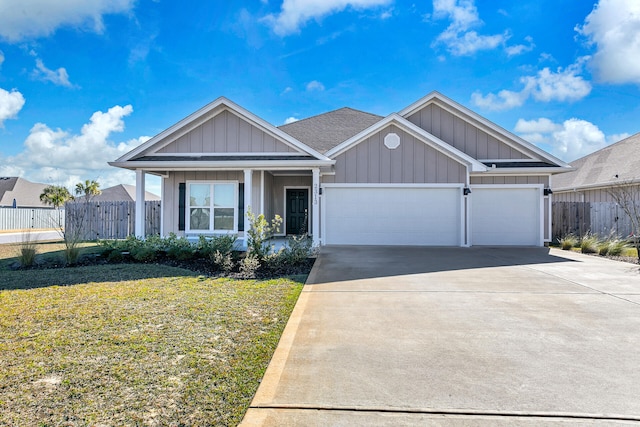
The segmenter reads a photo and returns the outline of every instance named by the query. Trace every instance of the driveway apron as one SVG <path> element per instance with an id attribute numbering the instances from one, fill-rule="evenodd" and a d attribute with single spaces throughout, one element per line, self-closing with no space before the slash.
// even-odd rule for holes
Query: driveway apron
<path id="1" fill-rule="evenodd" d="M 636 265 L 547 248 L 452 248 L 324 246 L 242 425 L 282 426 L 373 425 L 503 426 L 566 425 L 623 425 L 640 423 L 640 270 Z"/>

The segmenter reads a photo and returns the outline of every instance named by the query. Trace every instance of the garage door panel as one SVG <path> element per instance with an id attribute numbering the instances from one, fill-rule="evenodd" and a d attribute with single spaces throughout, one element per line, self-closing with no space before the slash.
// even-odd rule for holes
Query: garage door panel
<path id="1" fill-rule="evenodd" d="M 461 190 L 457 188 L 356 187 L 324 188 L 323 196 L 325 229 L 326 235 L 324 239 L 326 244 L 414 245 L 431 245 L 454 246 L 460 245 L 460 216 Z"/>
<path id="2" fill-rule="evenodd" d="M 515 245 L 536 246 L 540 244 L 540 192 L 538 188 L 472 188 L 471 211 L 471 245 Z"/>

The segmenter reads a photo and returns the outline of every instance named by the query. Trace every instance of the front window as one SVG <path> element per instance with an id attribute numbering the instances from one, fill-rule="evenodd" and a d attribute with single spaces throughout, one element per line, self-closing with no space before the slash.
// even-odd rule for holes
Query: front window
<path id="1" fill-rule="evenodd" d="M 188 184 L 188 191 L 189 209 L 187 230 L 192 231 L 207 232 L 237 232 L 235 225 L 237 224 L 238 204 L 237 197 L 238 191 L 236 182 L 193 182 Z"/>

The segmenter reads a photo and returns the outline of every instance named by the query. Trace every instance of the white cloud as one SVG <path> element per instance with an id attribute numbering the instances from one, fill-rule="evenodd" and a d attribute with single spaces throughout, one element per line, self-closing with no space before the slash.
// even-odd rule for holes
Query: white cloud
<path id="1" fill-rule="evenodd" d="M 41 122 L 34 125 L 24 143 L 24 150 L 15 156 L 0 159 L 0 175 L 21 176 L 36 182 L 53 183 L 64 185 L 72 185 L 83 179 L 97 179 L 103 188 L 120 183 L 135 183 L 135 176 L 130 172 L 111 167 L 106 162 L 114 160 L 149 139 L 148 137 L 141 137 L 118 143 L 111 142 L 109 138 L 112 133 L 124 131 L 124 118 L 133 112 L 131 105 L 126 106 L 115 106 L 104 112 L 95 112 L 91 117 L 89 122 L 82 126 L 80 134 L 71 134 L 60 129 L 53 129 Z"/>
<path id="2" fill-rule="evenodd" d="M 24 97 L 21 93 L 14 89 L 10 92 L 0 88 L 0 128 L 2 128 L 5 120 L 15 118 L 24 105 L 25 101 Z"/>
<path id="3" fill-rule="evenodd" d="M 292 116 L 285 119 L 284 124 L 288 124 L 293 123 L 298 121 L 300 120 Z"/>
<path id="4" fill-rule="evenodd" d="M 108 14 L 129 13 L 133 8 L 135 0 L 58 0 L 54 1 L 46 0 L 3 0 L 0 4 L 0 36 L 11 42 L 18 42 L 25 39 L 41 37 L 50 35 L 62 26 L 88 28 L 100 34 L 104 29 L 102 16 Z"/>
<path id="5" fill-rule="evenodd" d="M 484 23 L 480 20 L 478 12 L 473 0 L 433 0 L 434 11 L 433 16 L 436 19 L 449 18 L 451 22 L 447 29 L 438 36 L 433 45 L 444 44 L 451 53 L 457 56 L 470 55 L 480 50 L 491 50 L 505 43 L 508 38 L 507 33 L 490 35 L 481 35 L 472 29 L 480 26 Z"/>
<path id="6" fill-rule="evenodd" d="M 51 70 L 46 67 L 41 59 L 37 58 L 36 61 L 36 68 L 33 70 L 32 75 L 35 78 L 40 80 L 47 81 L 59 86 L 71 87 L 73 86 L 69 80 L 68 74 L 65 68 L 61 67 L 56 70 Z"/>
<path id="7" fill-rule="evenodd" d="M 521 44 L 510 46 L 505 46 L 505 51 L 509 57 L 519 55 L 523 53 L 531 51 L 535 48 L 535 44 L 533 42 L 533 38 L 530 36 L 525 36 L 525 41 L 529 44 Z"/>
<path id="8" fill-rule="evenodd" d="M 325 90 L 325 86 L 320 82 L 315 80 L 313 80 L 306 85 L 306 90 L 310 92 L 313 91 L 323 91 Z"/>
<path id="9" fill-rule="evenodd" d="M 579 75 L 582 70 L 582 65 L 589 57 L 582 57 L 575 63 L 565 69 L 559 67 L 555 73 L 546 67 L 533 76 L 522 76 L 519 81 L 525 85 L 520 92 L 502 90 L 497 94 L 490 93 L 485 95 L 475 91 L 472 95 L 472 102 L 479 107 L 491 110 L 504 110 L 513 108 L 523 105 L 526 100 L 532 97 L 537 101 L 545 102 L 556 101 L 577 101 L 587 96 L 591 91 L 591 84 Z"/>
<path id="10" fill-rule="evenodd" d="M 576 31 L 587 37 L 590 43 L 596 46 L 596 52 L 593 56 L 592 63 L 596 75 L 601 81 L 619 84 L 630 83 L 640 84 L 640 22 L 640 2 L 636 0 L 600 0 L 591 13 L 586 17 L 584 25 L 576 27 Z"/>
<path id="11" fill-rule="evenodd" d="M 313 19 L 318 20 L 326 16 L 343 11 L 348 8 L 352 8 L 356 10 L 361 10 L 388 5 L 393 0 L 283 0 L 280 13 L 278 14 L 270 14 L 262 18 L 262 21 L 269 25 L 277 35 L 282 36 L 300 32 L 300 28 L 309 21 Z"/>
<path id="12" fill-rule="evenodd" d="M 627 134 L 622 134 L 606 136 L 596 125 L 588 121 L 575 118 L 568 119 L 562 123 L 556 123 L 546 118 L 540 118 L 536 120 L 529 120 L 519 119 L 515 127 L 515 132 L 525 139 L 539 145 L 548 150 L 557 157 L 569 162 L 594 152 L 613 142 L 628 136 Z"/>

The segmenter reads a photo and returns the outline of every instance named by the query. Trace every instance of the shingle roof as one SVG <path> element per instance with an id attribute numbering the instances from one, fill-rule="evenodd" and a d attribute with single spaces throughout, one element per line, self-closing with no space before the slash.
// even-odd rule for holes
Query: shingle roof
<path id="1" fill-rule="evenodd" d="M 115 186 L 103 189 L 100 195 L 95 196 L 92 200 L 96 201 L 136 201 L 136 187 L 132 185 L 121 184 Z M 145 201 L 153 201 L 160 200 L 160 197 L 155 194 L 149 192 L 145 192 Z"/>
<path id="2" fill-rule="evenodd" d="M 554 190 L 575 189 L 586 187 L 594 187 L 599 185 L 606 186 L 615 182 L 623 182 L 640 180 L 640 132 L 634 135 L 570 163 L 576 170 L 554 176 L 552 184 Z"/>
<path id="3" fill-rule="evenodd" d="M 283 131 L 317 151 L 324 154 L 331 149 L 381 120 L 383 117 L 346 107 L 297 121 L 286 125 L 279 126 L 279 129 Z"/>
<path id="4" fill-rule="evenodd" d="M 7 207 L 11 207 L 15 198 L 17 207 L 50 207 L 40 201 L 39 196 L 47 186 L 46 184 L 34 183 L 19 177 L 0 177 L 0 206 Z"/>

